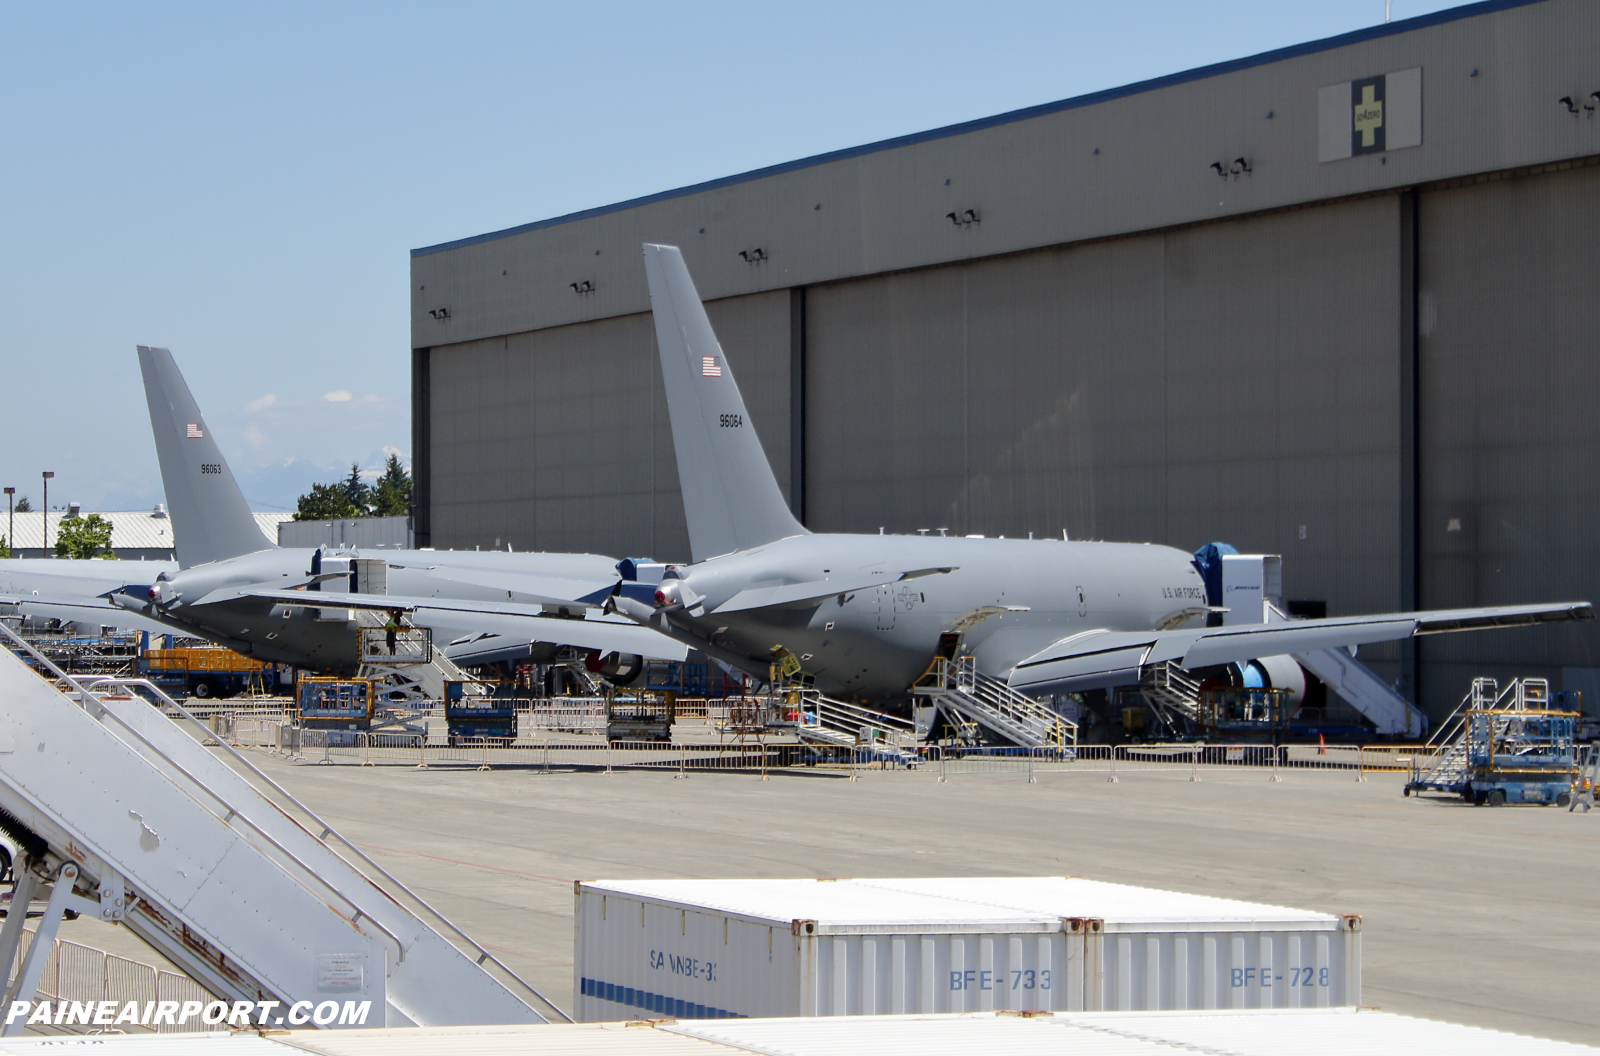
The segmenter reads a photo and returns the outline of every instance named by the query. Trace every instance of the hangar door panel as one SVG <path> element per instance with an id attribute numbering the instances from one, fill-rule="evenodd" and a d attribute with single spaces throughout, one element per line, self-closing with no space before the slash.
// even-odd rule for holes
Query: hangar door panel
<path id="1" fill-rule="evenodd" d="M 1282 553 L 1286 596 L 1327 601 L 1330 615 L 1394 611 L 1400 602 L 1400 216 L 1397 198 L 1386 197 L 1191 228 L 1167 234 L 1165 282 L 1166 402 L 1165 435 L 1170 542 L 1192 549 L 1212 539 L 1229 542 L 1243 552 Z M 1363 660 L 1398 658 L 1394 646 L 1364 648 Z"/>
<path id="2" fill-rule="evenodd" d="M 735 377 L 766 456 L 786 501 L 790 499 L 790 394 L 792 373 L 790 291 L 778 291 L 707 302 L 707 314 Z"/>
<path id="3" fill-rule="evenodd" d="M 807 525 L 821 531 L 949 529 L 952 533 L 1048 537 L 1151 538 L 1161 533 L 1160 402 L 1147 388 L 1159 375 L 1159 239 L 1134 239 L 812 288 L 806 299 L 806 421 Z"/>
<path id="4" fill-rule="evenodd" d="M 625 555 L 650 552 L 655 547 L 688 549 L 649 315 L 635 315 L 434 349 L 431 368 L 432 512 L 434 546 L 441 548 L 503 547 Z"/>
<path id="5" fill-rule="evenodd" d="M 433 545 L 441 548 L 506 547 L 688 560 L 687 535 L 651 315 L 644 313 L 434 349 L 431 364 L 431 401 Z M 745 395 L 770 461 L 782 467 L 780 486 L 787 486 L 790 355 L 789 293 L 783 292 L 714 301 L 707 309 Z"/>
<path id="6" fill-rule="evenodd" d="M 1422 493 L 1419 500 L 1421 600 L 1428 607 L 1600 598 L 1600 413 L 1600 300 L 1593 291 L 1600 268 L 1600 168 L 1590 168 L 1425 193 L 1421 196 L 1419 309 L 1421 405 L 1420 442 Z M 1475 676 L 1546 675 L 1559 688 L 1564 668 L 1600 668 L 1600 634 L 1591 624 L 1428 639 L 1422 646 L 1426 692 L 1437 710 L 1454 706 Z"/>

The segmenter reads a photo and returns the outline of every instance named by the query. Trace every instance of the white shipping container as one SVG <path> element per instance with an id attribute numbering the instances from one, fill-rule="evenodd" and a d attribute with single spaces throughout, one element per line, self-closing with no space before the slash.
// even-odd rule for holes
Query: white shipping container
<path id="1" fill-rule="evenodd" d="M 1360 1004 L 1360 918 L 1062 877 L 1014 878 L 582 881 L 576 885 L 575 992 L 579 1022 L 661 1016 L 685 1019 L 951 1013 L 1003 1010 L 1077 1011 L 1320 1008 Z"/>

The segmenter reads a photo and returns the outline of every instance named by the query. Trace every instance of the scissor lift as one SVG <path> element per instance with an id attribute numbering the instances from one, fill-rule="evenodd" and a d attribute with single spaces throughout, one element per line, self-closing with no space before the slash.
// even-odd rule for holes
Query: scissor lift
<path id="1" fill-rule="evenodd" d="M 1550 709 L 1486 710 L 1470 710 L 1467 715 L 1467 792 L 1475 805 L 1501 806 L 1511 802 L 1569 807 L 1578 768 L 1575 739 L 1580 713 Z"/>

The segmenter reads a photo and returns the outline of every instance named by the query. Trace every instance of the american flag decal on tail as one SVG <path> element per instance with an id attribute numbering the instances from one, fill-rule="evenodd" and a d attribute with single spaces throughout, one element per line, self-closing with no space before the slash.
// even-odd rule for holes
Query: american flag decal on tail
<path id="1" fill-rule="evenodd" d="M 186 438 L 193 439 L 203 437 L 203 432 L 197 423 L 187 423 L 186 430 Z"/>
<path id="2" fill-rule="evenodd" d="M 721 377 L 723 372 L 715 356 L 704 356 L 702 359 L 702 377 Z"/>

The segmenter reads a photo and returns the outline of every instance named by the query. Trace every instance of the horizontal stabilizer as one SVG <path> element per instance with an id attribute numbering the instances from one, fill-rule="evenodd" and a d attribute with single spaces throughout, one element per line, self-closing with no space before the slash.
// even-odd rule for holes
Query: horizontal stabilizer
<path id="1" fill-rule="evenodd" d="M 254 597 L 284 605 L 321 608 L 346 608 L 417 613 L 415 622 L 428 626 L 428 613 L 460 613 L 503 618 L 516 617 L 526 640 L 610 652 L 636 654 L 655 659 L 685 660 L 687 647 L 653 630 L 632 623 L 599 619 L 577 619 L 546 615 L 540 605 L 384 595 L 268 590 L 246 590 L 237 592 L 237 596 Z M 473 620 L 474 626 L 485 621 Z"/>
<path id="2" fill-rule="evenodd" d="M 128 631 L 145 631 L 162 634 L 173 633 L 173 629 L 121 607 L 102 597 L 47 596 L 35 594 L 0 594 L 0 605 L 14 605 L 22 615 L 45 619 L 58 619 L 63 621 L 114 627 Z"/>
<path id="3" fill-rule="evenodd" d="M 1594 619 L 1593 606 L 1587 602 L 1564 603 L 1372 615 L 1200 629 L 1138 632 L 1090 631 L 1068 637 L 1018 663 L 1008 679 L 1017 688 L 1052 686 L 1088 688 L 1110 685 L 1148 665 L 1174 660 L 1186 670 L 1282 654 L 1294 654 L 1410 638 L 1415 635 Z"/>
<path id="4" fill-rule="evenodd" d="M 741 591 L 712 611 L 717 614 L 780 606 L 813 601 L 836 595 L 934 574 L 945 574 L 954 571 L 954 567 L 925 569 L 897 574 L 885 572 L 864 572 L 856 575 L 777 586 L 754 588 Z"/>

